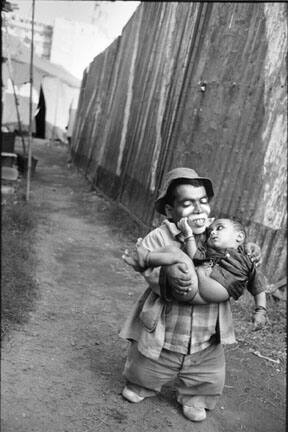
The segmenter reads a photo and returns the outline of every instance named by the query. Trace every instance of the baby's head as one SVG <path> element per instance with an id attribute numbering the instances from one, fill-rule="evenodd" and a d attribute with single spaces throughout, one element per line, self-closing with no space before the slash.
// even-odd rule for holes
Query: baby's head
<path id="1" fill-rule="evenodd" d="M 207 243 L 214 248 L 219 249 L 234 248 L 236 249 L 244 243 L 246 236 L 245 230 L 241 223 L 236 220 L 224 218 L 218 218 L 212 223 L 207 230 L 208 232 Z"/>

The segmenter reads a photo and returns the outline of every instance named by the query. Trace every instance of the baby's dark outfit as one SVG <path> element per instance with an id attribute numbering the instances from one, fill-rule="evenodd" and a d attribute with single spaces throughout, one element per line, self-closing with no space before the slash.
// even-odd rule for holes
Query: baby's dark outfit
<path id="1" fill-rule="evenodd" d="M 219 251 L 203 243 L 197 250 L 194 256 L 193 261 L 196 267 L 206 262 L 208 262 L 212 267 L 212 271 L 209 276 L 210 277 L 218 282 L 226 289 L 230 296 L 236 300 L 241 296 L 246 288 L 254 296 L 264 291 L 265 291 L 265 284 L 264 277 L 260 270 L 256 270 L 255 264 L 251 262 L 250 258 L 245 252 L 243 246 L 239 246 L 237 250 L 233 248 L 228 248 L 222 251 Z"/>

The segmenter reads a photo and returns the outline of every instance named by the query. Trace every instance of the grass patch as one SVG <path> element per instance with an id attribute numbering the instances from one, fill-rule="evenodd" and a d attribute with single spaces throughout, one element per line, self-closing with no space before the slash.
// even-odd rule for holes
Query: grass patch
<path id="1" fill-rule="evenodd" d="M 35 255 L 33 247 L 36 223 L 36 219 L 34 210 L 31 204 L 23 201 L 17 201 L 13 200 L 9 200 L 2 208 L 2 242 L 1 265 L 1 312 L 2 316 L 1 329 L 1 340 L 14 326 L 27 322 L 29 314 L 33 307 L 33 301 L 36 297 L 37 293 L 37 286 L 35 278 Z"/>
<path id="2" fill-rule="evenodd" d="M 281 360 L 281 366 L 285 369 L 286 361 L 286 302 L 284 301 L 275 300 L 271 294 L 267 294 L 267 309 L 268 321 L 263 329 L 256 331 L 252 331 L 252 317 L 255 306 L 253 298 L 249 292 L 245 291 L 238 301 L 232 301 L 232 310 L 235 333 L 237 340 L 241 345 L 245 345 L 254 350 L 260 351 L 262 355 L 264 355 Z"/>

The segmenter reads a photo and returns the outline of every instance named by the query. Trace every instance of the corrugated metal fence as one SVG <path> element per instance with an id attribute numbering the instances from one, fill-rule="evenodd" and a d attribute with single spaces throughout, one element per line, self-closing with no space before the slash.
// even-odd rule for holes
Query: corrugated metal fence
<path id="1" fill-rule="evenodd" d="M 215 186 L 214 215 L 239 216 L 247 228 L 250 239 L 262 246 L 264 270 L 272 283 L 286 275 L 286 156 L 287 152 L 286 79 L 285 55 L 287 48 L 287 9 L 284 3 L 264 3 L 144 2 L 138 8 L 124 29 L 121 37 L 117 39 L 89 65 L 84 75 L 72 141 L 72 150 L 74 161 L 94 184 L 145 224 L 151 226 L 157 219 L 153 204 L 164 173 L 175 166 L 188 166 L 211 178 Z"/>

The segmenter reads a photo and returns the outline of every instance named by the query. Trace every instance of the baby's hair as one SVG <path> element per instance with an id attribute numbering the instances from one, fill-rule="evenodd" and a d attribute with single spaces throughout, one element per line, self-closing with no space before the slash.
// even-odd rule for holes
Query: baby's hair
<path id="1" fill-rule="evenodd" d="M 175 190 L 177 186 L 185 184 L 189 184 L 193 186 L 198 187 L 204 186 L 203 182 L 201 180 L 195 179 L 180 178 L 175 180 L 169 185 L 166 195 L 166 203 L 170 205 L 173 205 L 175 197 Z"/>
<path id="2" fill-rule="evenodd" d="M 246 238 L 247 235 L 244 227 L 238 218 L 234 217 L 233 216 L 230 220 L 233 225 L 234 229 L 238 232 L 242 232 L 244 235 L 244 240 L 245 242 Z"/>

